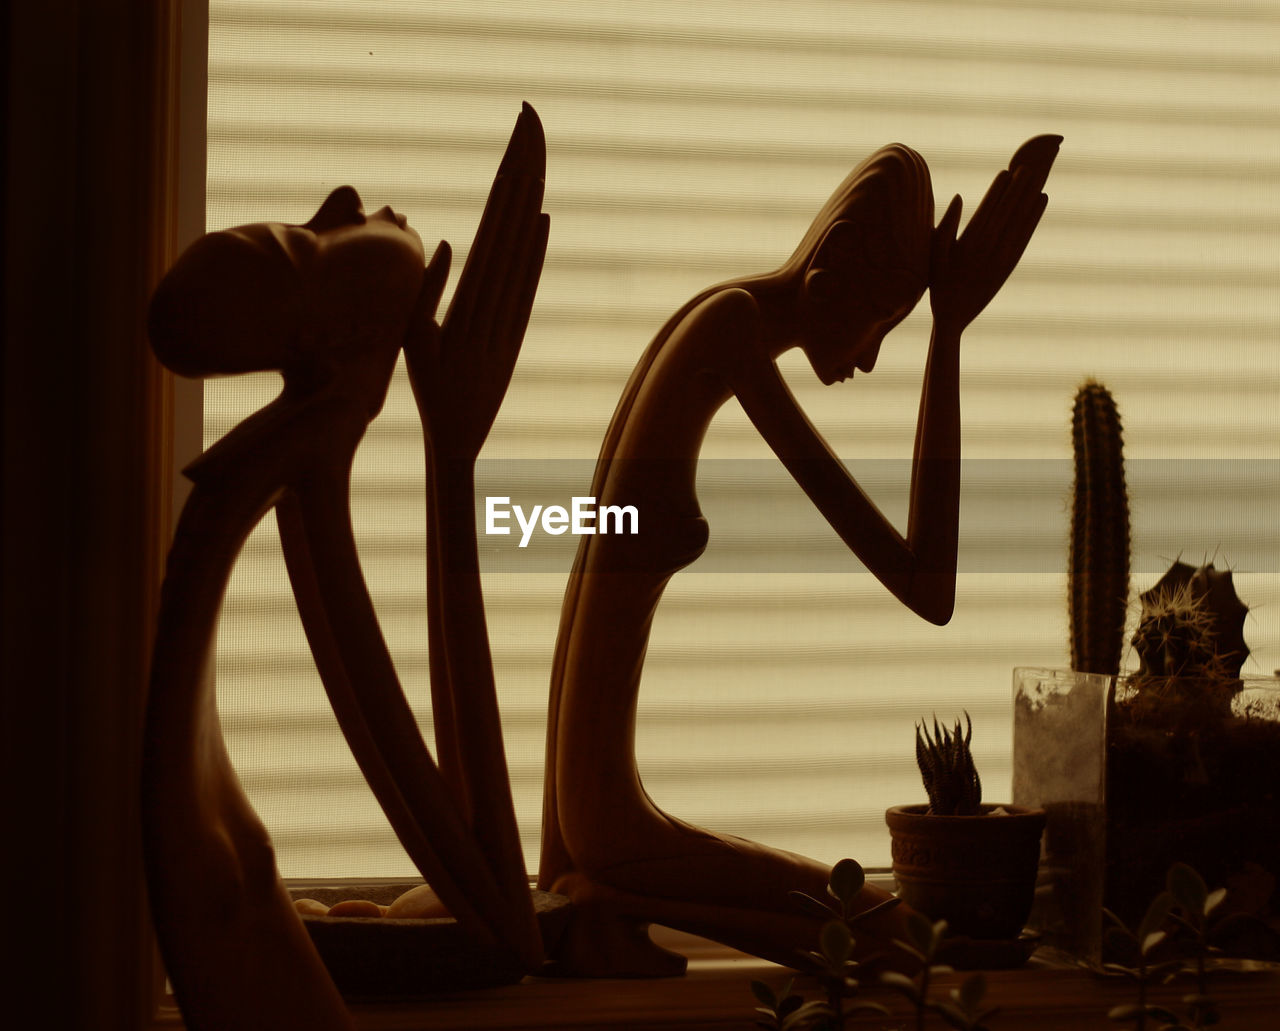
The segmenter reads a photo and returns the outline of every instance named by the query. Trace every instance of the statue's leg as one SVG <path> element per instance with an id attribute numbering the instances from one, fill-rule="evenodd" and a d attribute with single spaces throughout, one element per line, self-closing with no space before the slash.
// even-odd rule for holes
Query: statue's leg
<path id="1" fill-rule="evenodd" d="M 480 941 L 504 940 L 517 920 L 498 892 L 486 860 L 461 820 L 457 807 L 415 727 L 413 714 L 405 699 L 369 599 L 351 533 L 345 483 L 327 484 L 317 475 L 309 492 L 298 498 L 286 493 L 277 509 L 287 567 L 303 623 L 326 690 L 350 748 L 401 843 L 460 924 Z"/>
<path id="2" fill-rule="evenodd" d="M 818 900 L 826 897 L 827 869 L 812 860 L 729 836 L 707 835 L 720 845 L 719 853 L 677 856 L 667 861 L 646 861 L 592 875 L 574 872 L 559 879 L 555 888 L 575 901 L 575 920 L 555 952 L 559 972 L 579 976 L 664 976 L 683 972 L 684 960 L 656 947 L 647 936 L 647 926 L 654 923 L 693 933 L 784 965 L 807 968 L 806 953 L 817 949 L 824 920 L 787 897 L 790 890 L 802 891 Z M 856 958 L 882 955 L 890 966 L 908 970 L 913 966 L 910 956 L 892 946 L 893 940 L 910 940 L 906 929 L 907 907 L 894 905 L 865 919 L 855 930 Z M 867 910 L 891 898 L 885 891 L 864 887 L 859 908 Z"/>
<path id="3" fill-rule="evenodd" d="M 196 486 L 183 511 L 168 564 L 152 666 L 142 771 L 142 820 L 147 880 L 158 940 L 187 1026 L 195 1031 L 297 1027 L 350 1031 L 347 1013 L 279 879 L 269 836 L 239 785 L 223 744 L 207 665 L 211 660 L 218 613 L 231 567 L 248 532 L 270 501 L 270 486 L 248 474 L 232 488 Z"/>
<path id="4" fill-rule="evenodd" d="M 822 921 L 806 916 L 788 895 L 793 889 L 824 898 L 829 870 L 825 865 L 783 850 L 693 826 L 663 812 L 645 792 L 635 763 L 634 734 L 640 679 L 652 619 L 670 573 L 617 573 L 599 561 L 582 563 L 557 646 L 553 739 L 548 764 L 554 778 L 554 831 L 561 845 L 557 854 L 544 851 L 543 887 L 570 895 L 576 902 L 581 918 L 559 953 L 562 969 L 588 975 L 654 975 L 674 972 L 679 965 L 646 940 L 644 925 L 658 923 L 699 934 L 782 963 L 796 964 L 803 951 L 815 948 Z M 903 937 L 905 911 L 900 907 L 873 918 L 862 931 L 867 949 L 884 951 L 893 937 Z M 888 897 L 868 888 L 864 909 Z"/>

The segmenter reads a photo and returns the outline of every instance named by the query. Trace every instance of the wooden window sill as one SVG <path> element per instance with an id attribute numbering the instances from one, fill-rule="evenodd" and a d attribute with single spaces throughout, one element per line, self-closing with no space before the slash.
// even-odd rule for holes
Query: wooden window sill
<path id="1" fill-rule="evenodd" d="M 624 1028 L 630 1031 L 653 1029 L 744 1029 L 753 1026 L 755 1001 L 748 981 L 759 978 L 780 989 L 793 974 L 779 966 L 688 935 L 655 928 L 654 938 L 690 957 L 688 973 L 685 977 L 653 980 L 583 980 L 532 978 L 513 986 L 441 995 L 413 1003 L 361 1003 L 350 1006 L 355 1024 L 360 1031 L 448 1031 L 452 1029 L 509 1029 L 515 1031 Z M 1135 999 L 1128 980 L 1101 978 L 1084 970 L 1050 965 L 1035 959 L 1025 969 L 987 972 L 988 1000 L 1001 1009 L 991 1022 L 994 1031 L 1034 1028 L 1038 1031 L 1076 1031 L 1107 1026 L 1106 1013 L 1112 1006 Z M 1280 1021 L 1280 970 L 1261 970 L 1244 974 L 1217 974 L 1211 982 L 1210 993 L 1219 1001 L 1223 1027 L 1236 1031 L 1274 1031 Z M 893 1016 L 862 1018 L 848 1026 L 876 1031 L 907 1027 L 908 1010 L 899 996 L 877 989 L 865 994 L 890 1008 Z M 1180 982 L 1153 990 L 1152 1001 L 1174 1006 L 1189 987 Z M 176 1009 L 169 1006 L 158 1017 L 156 1029 L 183 1026 Z M 810 999 L 821 996 L 815 981 L 798 976 L 795 988 Z M 937 994 L 943 996 L 962 976 L 955 974 L 939 976 Z M 928 1027 L 942 1027 L 935 1017 Z"/>

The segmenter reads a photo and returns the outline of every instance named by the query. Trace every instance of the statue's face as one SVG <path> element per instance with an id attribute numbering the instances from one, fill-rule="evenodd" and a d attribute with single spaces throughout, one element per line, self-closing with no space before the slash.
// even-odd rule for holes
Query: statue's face
<path id="1" fill-rule="evenodd" d="M 884 337 L 914 309 L 923 289 L 908 275 L 866 267 L 854 273 L 849 269 L 811 269 L 805 284 L 805 299 L 799 343 L 820 380 L 827 385 L 846 379 L 858 370 L 868 374 L 874 368 Z"/>
<path id="2" fill-rule="evenodd" d="M 405 216 L 396 214 L 388 205 L 367 216 L 355 188 L 344 186 L 336 189 L 328 196 L 314 216 L 302 226 L 278 226 L 281 241 L 299 269 L 305 274 L 320 271 L 330 264 L 343 265 L 375 264 L 385 274 L 398 275 L 400 266 L 408 267 L 419 279 L 424 265 L 424 253 L 421 238 L 408 225 Z"/>
<path id="3" fill-rule="evenodd" d="M 366 216 L 358 193 L 350 186 L 335 188 L 311 220 L 302 225 L 267 224 L 264 228 L 274 236 L 299 272 L 307 304 L 318 318 L 318 325 L 350 326 L 368 320 L 381 324 L 407 317 L 421 287 L 425 258 L 421 237 L 407 225 L 407 220 L 387 206 Z"/>
<path id="4" fill-rule="evenodd" d="M 391 354 L 399 348 L 424 277 L 424 251 L 419 235 L 388 207 L 366 217 L 358 193 L 348 186 L 332 192 L 313 218 L 303 225 L 261 223 L 210 233 L 189 247 L 160 284 L 152 304 L 151 331 L 156 353 L 169 368 L 184 375 L 201 376 L 299 368 L 319 358 L 331 362 L 342 353 L 356 358 L 373 348 Z"/>
<path id="5" fill-rule="evenodd" d="M 842 217 L 828 226 L 805 271 L 799 313 L 797 340 L 822 383 L 829 384 L 848 378 L 856 369 L 868 373 L 874 368 L 884 336 L 910 313 L 924 292 L 928 273 L 931 218 L 922 218 L 915 209 L 903 209 L 886 186 L 884 174 L 864 177 L 846 200 Z"/>

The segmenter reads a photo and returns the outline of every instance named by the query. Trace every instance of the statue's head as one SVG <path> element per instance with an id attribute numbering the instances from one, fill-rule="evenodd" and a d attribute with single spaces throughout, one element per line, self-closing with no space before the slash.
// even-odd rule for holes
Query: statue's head
<path id="1" fill-rule="evenodd" d="M 884 336 L 910 313 L 928 285 L 933 206 L 931 179 L 925 161 L 912 149 L 896 144 L 880 149 L 848 176 L 822 209 L 783 271 L 799 281 L 801 294 L 799 342 L 822 382 L 830 383 L 851 375 L 855 368 L 868 372 L 873 368 Z"/>
<path id="2" fill-rule="evenodd" d="M 164 365 L 181 374 L 200 377 L 266 370 L 303 373 L 321 364 L 338 365 L 371 349 L 398 349 L 423 281 L 424 256 L 421 238 L 389 207 L 365 216 L 358 193 L 349 186 L 333 190 L 313 218 L 303 225 L 272 223 L 255 224 L 207 234 L 185 251 L 157 287 L 150 308 L 150 332 L 153 348 Z"/>

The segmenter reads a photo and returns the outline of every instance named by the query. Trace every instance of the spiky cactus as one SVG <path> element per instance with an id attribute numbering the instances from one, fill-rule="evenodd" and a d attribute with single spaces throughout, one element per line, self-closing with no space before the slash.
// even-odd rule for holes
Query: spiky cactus
<path id="1" fill-rule="evenodd" d="M 1230 698 L 1236 693 L 1241 667 L 1249 651 L 1242 634 L 1247 608 L 1235 593 L 1231 571 L 1217 571 L 1211 562 L 1196 568 L 1177 560 L 1152 588 L 1141 595 L 1142 611 L 1132 642 L 1140 660 L 1139 670 L 1130 680 L 1139 700 L 1152 704 L 1177 700 L 1220 714 L 1230 711 Z"/>
<path id="2" fill-rule="evenodd" d="M 1134 633 L 1133 645 L 1140 658 L 1140 667 L 1137 675 L 1141 678 L 1172 677 L 1222 678 L 1226 676 L 1226 666 L 1217 651 L 1211 615 L 1192 591 L 1188 582 L 1144 593 L 1141 619 Z"/>
<path id="3" fill-rule="evenodd" d="M 1140 659 L 1139 675 L 1163 676 L 1237 678 L 1249 650 L 1242 636 L 1247 607 L 1235 593 L 1231 570 L 1217 571 L 1211 562 L 1197 568 L 1176 560 L 1171 567 L 1152 588 L 1141 595 L 1142 612 L 1132 643 Z"/>
<path id="4" fill-rule="evenodd" d="M 930 802 L 929 812 L 941 815 L 973 815 L 980 812 L 981 796 L 981 782 L 975 766 L 970 747 L 972 728 L 971 721 L 966 711 L 965 716 L 967 727 L 963 735 L 958 719 L 952 732 L 940 726 L 934 717 L 932 736 L 926 724 L 916 724 L 916 751 L 917 761 Z"/>
<path id="5" fill-rule="evenodd" d="M 1074 482 L 1068 580 L 1071 660 L 1073 670 L 1114 676 L 1119 671 L 1129 588 L 1129 514 L 1122 453 L 1122 429 L 1115 402 L 1106 387 L 1090 379 L 1080 386 L 1073 403 L 1072 432 L 1074 459 Z"/>

